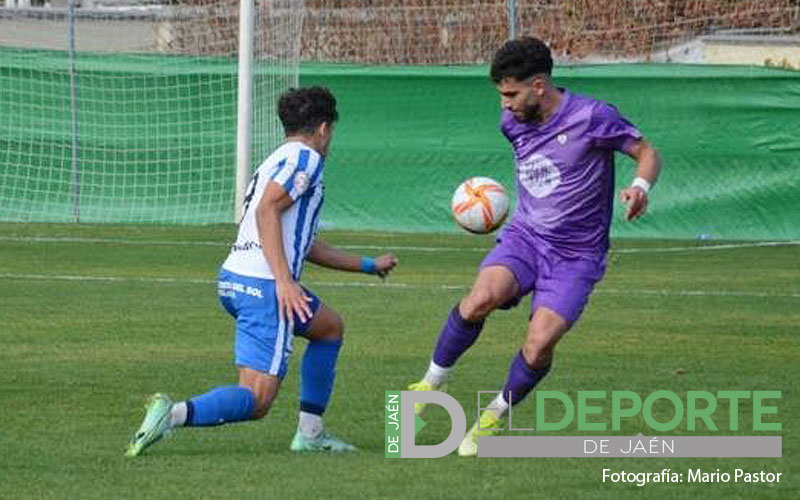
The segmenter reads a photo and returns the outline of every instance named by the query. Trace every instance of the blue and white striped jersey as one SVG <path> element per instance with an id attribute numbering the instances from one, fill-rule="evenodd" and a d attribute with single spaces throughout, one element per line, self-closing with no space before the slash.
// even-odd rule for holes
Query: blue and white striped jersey
<path id="1" fill-rule="evenodd" d="M 222 267 L 227 270 L 241 275 L 274 280 L 274 275 L 263 253 L 256 221 L 256 209 L 269 182 L 274 181 L 281 185 L 295 202 L 282 213 L 281 221 L 283 246 L 290 272 L 296 281 L 300 279 L 304 259 L 310 249 L 317 232 L 320 213 L 324 198 L 323 176 L 324 160 L 317 152 L 300 142 L 288 142 L 277 149 L 263 162 L 255 173 L 247 189 L 244 208 L 244 214 L 240 223 L 236 241 Z"/>

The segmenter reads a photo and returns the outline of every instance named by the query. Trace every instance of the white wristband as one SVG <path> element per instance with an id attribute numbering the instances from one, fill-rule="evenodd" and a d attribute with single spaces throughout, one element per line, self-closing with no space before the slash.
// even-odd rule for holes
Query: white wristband
<path id="1" fill-rule="evenodd" d="M 645 179 L 640 177 L 636 177 L 632 182 L 631 187 L 638 187 L 642 189 L 646 193 L 644 194 L 648 194 L 652 186 L 650 182 Z"/>

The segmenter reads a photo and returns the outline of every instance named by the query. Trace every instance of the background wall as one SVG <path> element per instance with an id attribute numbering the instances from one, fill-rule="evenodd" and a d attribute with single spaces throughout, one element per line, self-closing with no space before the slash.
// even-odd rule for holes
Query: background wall
<path id="1" fill-rule="evenodd" d="M 618 213 L 612 230 L 617 236 L 694 238 L 704 234 L 714 238 L 800 238 L 800 73 L 756 68 L 667 65 L 615 65 L 559 68 L 555 74 L 556 84 L 614 103 L 659 148 L 664 160 L 663 176 L 653 194 L 650 216 L 635 224 L 622 224 Z M 487 175 L 513 187 L 513 162 L 509 146 L 498 130 L 499 102 L 485 67 L 393 69 L 306 66 L 301 73 L 301 82 L 326 84 L 336 92 L 341 104 L 341 122 L 326 173 L 329 200 L 324 220 L 334 227 L 394 228 L 406 230 L 454 230 L 447 208 L 452 191 L 466 176 Z M 633 161 L 618 154 L 617 186 L 629 184 L 633 171 Z"/>
<path id="2" fill-rule="evenodd" d="M 800 72 L 763 68 L 671 65 L 564 66 L 555 72 L 556 83 L 613 103 L 659 148 L 664 159 L 664 174 L 653 195 L 651 216 L 635 224 L 622 224 L 617 213 L 612 231 L 619 236 L 693 238 L 704 234 L 714 238 L 800 239 Z M 497 130 L 499 103 L 485 66 L 403 67 L 341 65 L 303 65 L 300 83 L 329 85 L 339 99 L 341 119 L 326 170 L 327 201 L 322 221 L 329 227 L 410 231 L 457 231 L 449 216 L 449 197 L 458 183 L 469 176 L 488 175 L 513 188 L 513 166 L 510 148 Z M 186 62 L 179 56 L 84 57 L 80 58 L 81 102 L 102 103 L 109 92 L 109 82 L 128 82 L 145 77 L 157 85 L 145 89 L 130 85 L 114 109 L 100 107 L 81 110 L 81 153 L 86 187 L 81 197 L 83 222 L 171 222 L 192 223 L 231 222 L 233 192 L 235 108 L 226 97 L 235 91 L 235 66 L 227 61 Z M 56 53 L 42 53 L 37 59 L 28 52 L 0 51 L 0 220 L 70 221 L 69 106 L 61 106 L 69 93 L 69 78 L 52 76 L 65 61 Z M 175 170 L 156 174 L 147 167 L 163 160 L 159 145 L 173 145 Z M 131 109 L 146 128 L 127 121 L 109 129 L 115 109 Z M 622 186 L 631 180 L 633 163 L 619 156 L 617 183 Z M 139 160 L 135 169 L 126 157 L 99 153 L 120 143 Z M 217 92 L 220 98 L 212 113 L 199 111 Z M 104 183 L 104 178 L 117 172 L 125 177 L 125 183 Z M 202 89 L 204 103 L 197 102 L 192 89 Z M 44 106 L 57 112 L 33 114 Z M 31 84 L 43 87 L 40 92 L 29 92 Z"/>

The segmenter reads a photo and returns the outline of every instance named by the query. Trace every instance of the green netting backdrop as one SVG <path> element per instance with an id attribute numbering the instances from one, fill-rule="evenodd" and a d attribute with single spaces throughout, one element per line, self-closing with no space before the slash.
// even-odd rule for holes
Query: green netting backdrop
<path id="1" fill-rule="evenodd" d="M 800 73 L 770 68 L 671 65 L 613 65 L 562 67 L 555 71 L 556 84 L 615 103 L 661 151 L 665 166 L 646 218 L 634 224 L 622 223 L 620 211 L 616 212 L 613 235 L 631 237 L 743 239 L 800 239 Z M 340 121 L 326 168 L 326 202 L 322 223 L 331 228 L 413 231 L 458 231 L 449 216 L 449 197 L 458 183 L 469 176 L 486 175 L 513 186 L 513 167 L 510 149 L 498 130 L 499 102 L 485 67 L 382 67 L 305 64 L 301 69 L 301 85 L 326 84 L 339 99 Z M 79 103 L 101 102 L 111 90 L 103 82 L 127 82 L 125 109 L 139 112 L 125 114 L 80 112 L 78 157 L 101 178 L 92 182 L 92 170 L 83 171 L 82 222 L 231 222 L 235 156 L 235 65 L 225 60 L 203 61 L 161 56 L 97 56 L 82 54 L 78 59 Z M 0 51 L 0 220 L 33 221 L 70 221 L 71 126 L 66 58 L 54 52 Z M 96 158 L 92 140 L 123 142 L 129 153 Z M 634 163 L 619 155 L 617 181 L 620 186 L 630 182 Z M 124 136 L 107 138 L 104 127 L 115 120 L 125 120 Z M 209 89 L 220 89 L 213 116 L 200 116 L 208 110 Z M 175 169 L 158 169 L 163 150 L 178 156 L 167 163 Z M 148 157 L 142 168 L 129 167 L 141 155 Z M 192 97 L 196 88 L 203 88 L 203 103 Z"/>

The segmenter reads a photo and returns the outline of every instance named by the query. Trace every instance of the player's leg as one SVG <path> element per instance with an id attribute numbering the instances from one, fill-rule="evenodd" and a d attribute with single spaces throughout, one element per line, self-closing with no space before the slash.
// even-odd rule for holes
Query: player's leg
<path id="1" fill-rule="evenodd" d="M 275 353 L 274 343 L 267 339 L 247 335 L 243 333 L 236 338 L 236 362 L 239 374 L 238 385 L 221 386 L 183 402 L 174 404 L 171 410 L 171 427 L 189 426 L 194 427 L 205 427 L 237 422 L 262 419 L 266 416 L 279 391 L 281 381 L 287 370 L 290 349 L 285 340 Z M 291 335 L 287 331 L 282 335 L 277 335 L 279 341 L 281 337 L 287 338 Z M 279 331 L 288 330 L 288 326 L 281 324 Z"/>
<path id="2" fill-rule="evenodd" d="M 459 456 L 473 456 L 477 454 L 477 437 L 497 434 L 502 427 L 502 420 L 509 407 L 518 404 L 549 372 L 555 345 L 570 328 L 570 323 L 559 314 L 545 307 L 539 307 L 535 311 L 529 324 L 526 339 L 517 355 L 512 359 L 505 384 L 502 391 L 481 414 L 480 418 L 467 433 L 458 450 Z"/>
<path id="3" fill-rule="evenodd" d="M 484 322 L 491 312 L 512 300 L 519 294 L 520 287 L 511 271 L 506 267 L 498 265 L 481 269 L 469 294 L 462 299 L 450 312 L 442 327 L 435 346 L 429 368 L 421 383 L 431 387 L 422 390 L 432 390 L 441 387 L 446 381 L 450 371 L 460 357 L 474 344 L 483 328 Z"/>
<path id="4" fill-rule="evenodd" d="M 279 389 L 280 381 L 286 372 L 291 351 L 291 335 L 288 324 L 278 320 L 274 281 L 245 277 L 223 271 L 220 276 L 220 299 L 224 307 L 236 320 L 235 362 L 240 371 L 238 385 L 221 386 L 185 401 L 174 403 L 167 395 L 159 393 L 151 397 L 143 423 L 132 439 L 126 452 L 127 456 L 136 456 L 176 427 L 189 426 L 206 427 L 261 418 L 266 414 Z"/>
<path id="5" fill-rule="evenodd" d="M 533 314 L 529 322 L 525 341 L 520 350 L 512 359 L 502 393 L 498 395 L 481 415 L 480 419 L 466 435 L 459 448 L 459 455 L 470 456 L 477 454 L 477 436 L 495 434 L 496 432 L 482 430 L 502 427 L 500 423 L 509 407 L 520 403 L 548 373 L 553 360 L 556 344 L 579 318 L 595 285 L 602 277 L 605 270 L 604 260 L 573 259 L 557 261 L 554 266 L 547 262 L 539 262 L 543 272 L 536 284 L 537 290 L 532 303 Z"/>
<path id="6" fill-rule="evenodd" d="M 582 258 L 576 259 L 560 259 L 553 263 L 547 262 L 539 263 L 544 272 L 536 284 L 537 290 L 532 302 L 533 315 L 529 323 L 526 339 L 521 349 L 512 360 L 504 388 L 497 400 L 498 416 L 502 416 L 508 405 L 517 405 L 547 374 L 551 365 L 556 345 L 566 332 L 577 322 L 596 284 L 605 273 L 605 258 L 595 259 Z"/>
<path id="7" fill-rule="evenodd" d="M 512 359 L 502 393 L 496 399 L 492 406 L 497 416 L 502 417 L 510 405 L 515 405 L 522 401 L 547 374 L 551 367 L 555 347 L 558 342 L 570 328 L 571 323 L 560 314 L 546 307 L 537 307 L 529 324 L 525 341 L 521 349 Z"/>
<path id="8" fill-rule="evenodd" d="M 301 366 L 300 410 L 298 428 L 290 447 L 294 451 L 329 451 L 333 452 L 354 451 L 355 447 L 336 438 L 325 431 L 323 417 L 333 391 L 338 357 L 343 341 L 344 328 L 342 320 L 337 313 L 320 302 L 307 290 L 308 294 L 318 302 L 312 320 L 307 325 L 299 323 L 294 333 L 304 336 L 308 341 Z"/>
<path id="9" fill-rule="evenodd" d="M 457 306 L 452 309 L 440 332 L 427 372 L 421 381 L 410 386 L 409 390 L 434 390 L 441 389 L 447 380 L 451 370 L 461 355 L 474 344 L 482 329 L 484 320 L 497 308 L 510 308 L 517 305 L 521 297 L 529 293 L 533 286 L 537 273 L 535 262 L 529 257 L 535 254 L 526 236 L 509 225 L 498 240 L 497 245 L 485 258 L 481 264 L 481 269 L 469 294 L 461 300 Z M 419 414 L 424 410 L 425 404 L 417 404 L 414 410 Z"/>
<path id="10" fill-rule="evenodd" d="M 291 325 L 279 319 L 274 281 L 240 276 L 228 272 L 225 276 L 226 281 L 237 284 L 231 293 L 221 296 L 222 305 L 236 318 L 236 333 L 234 349 L 235 363 L 239 372 L 239 385 L 218 387 L 204 394 L 194 397 L 183 403 L 178 403 L 173 410 L 174 417 L 180 414 L 182 405 L 186 404 L 186 417 L 184 421 L 179 418 L 173 418 L 173 426 L 184 426 L 203 427 L 263 418 L 267 413 L 279 390 L 280 383 L 288 369 L 288 363 L 291 353 Z"/>
<path id="11" fill-rule="evenodd" d="M 126 456 L 136 456 L 176 428 L 184 426 L 213 426 L 255 419 L 263 417 L 276 394 L 279 386 L 279 378 L 251 370 L 249 374 L 240 374 L 240 385 L 221 386 L 185 401 L 174 403 L 168 395 L 161 393 L 154 394 L 148 402 L 146 414 L 142 424 L 132 439 L 126 452 Z"/>
<path id="12" fill-rule="evenodd" d="M 256 420 L 264 418 L 267 414 L 278 394 L 282 379 L 275 375 L 249 368 L 239 367 L 239 387 L 245 388 L 249 389 L 253 396 L 252 413 L 250 419 Z"/>

